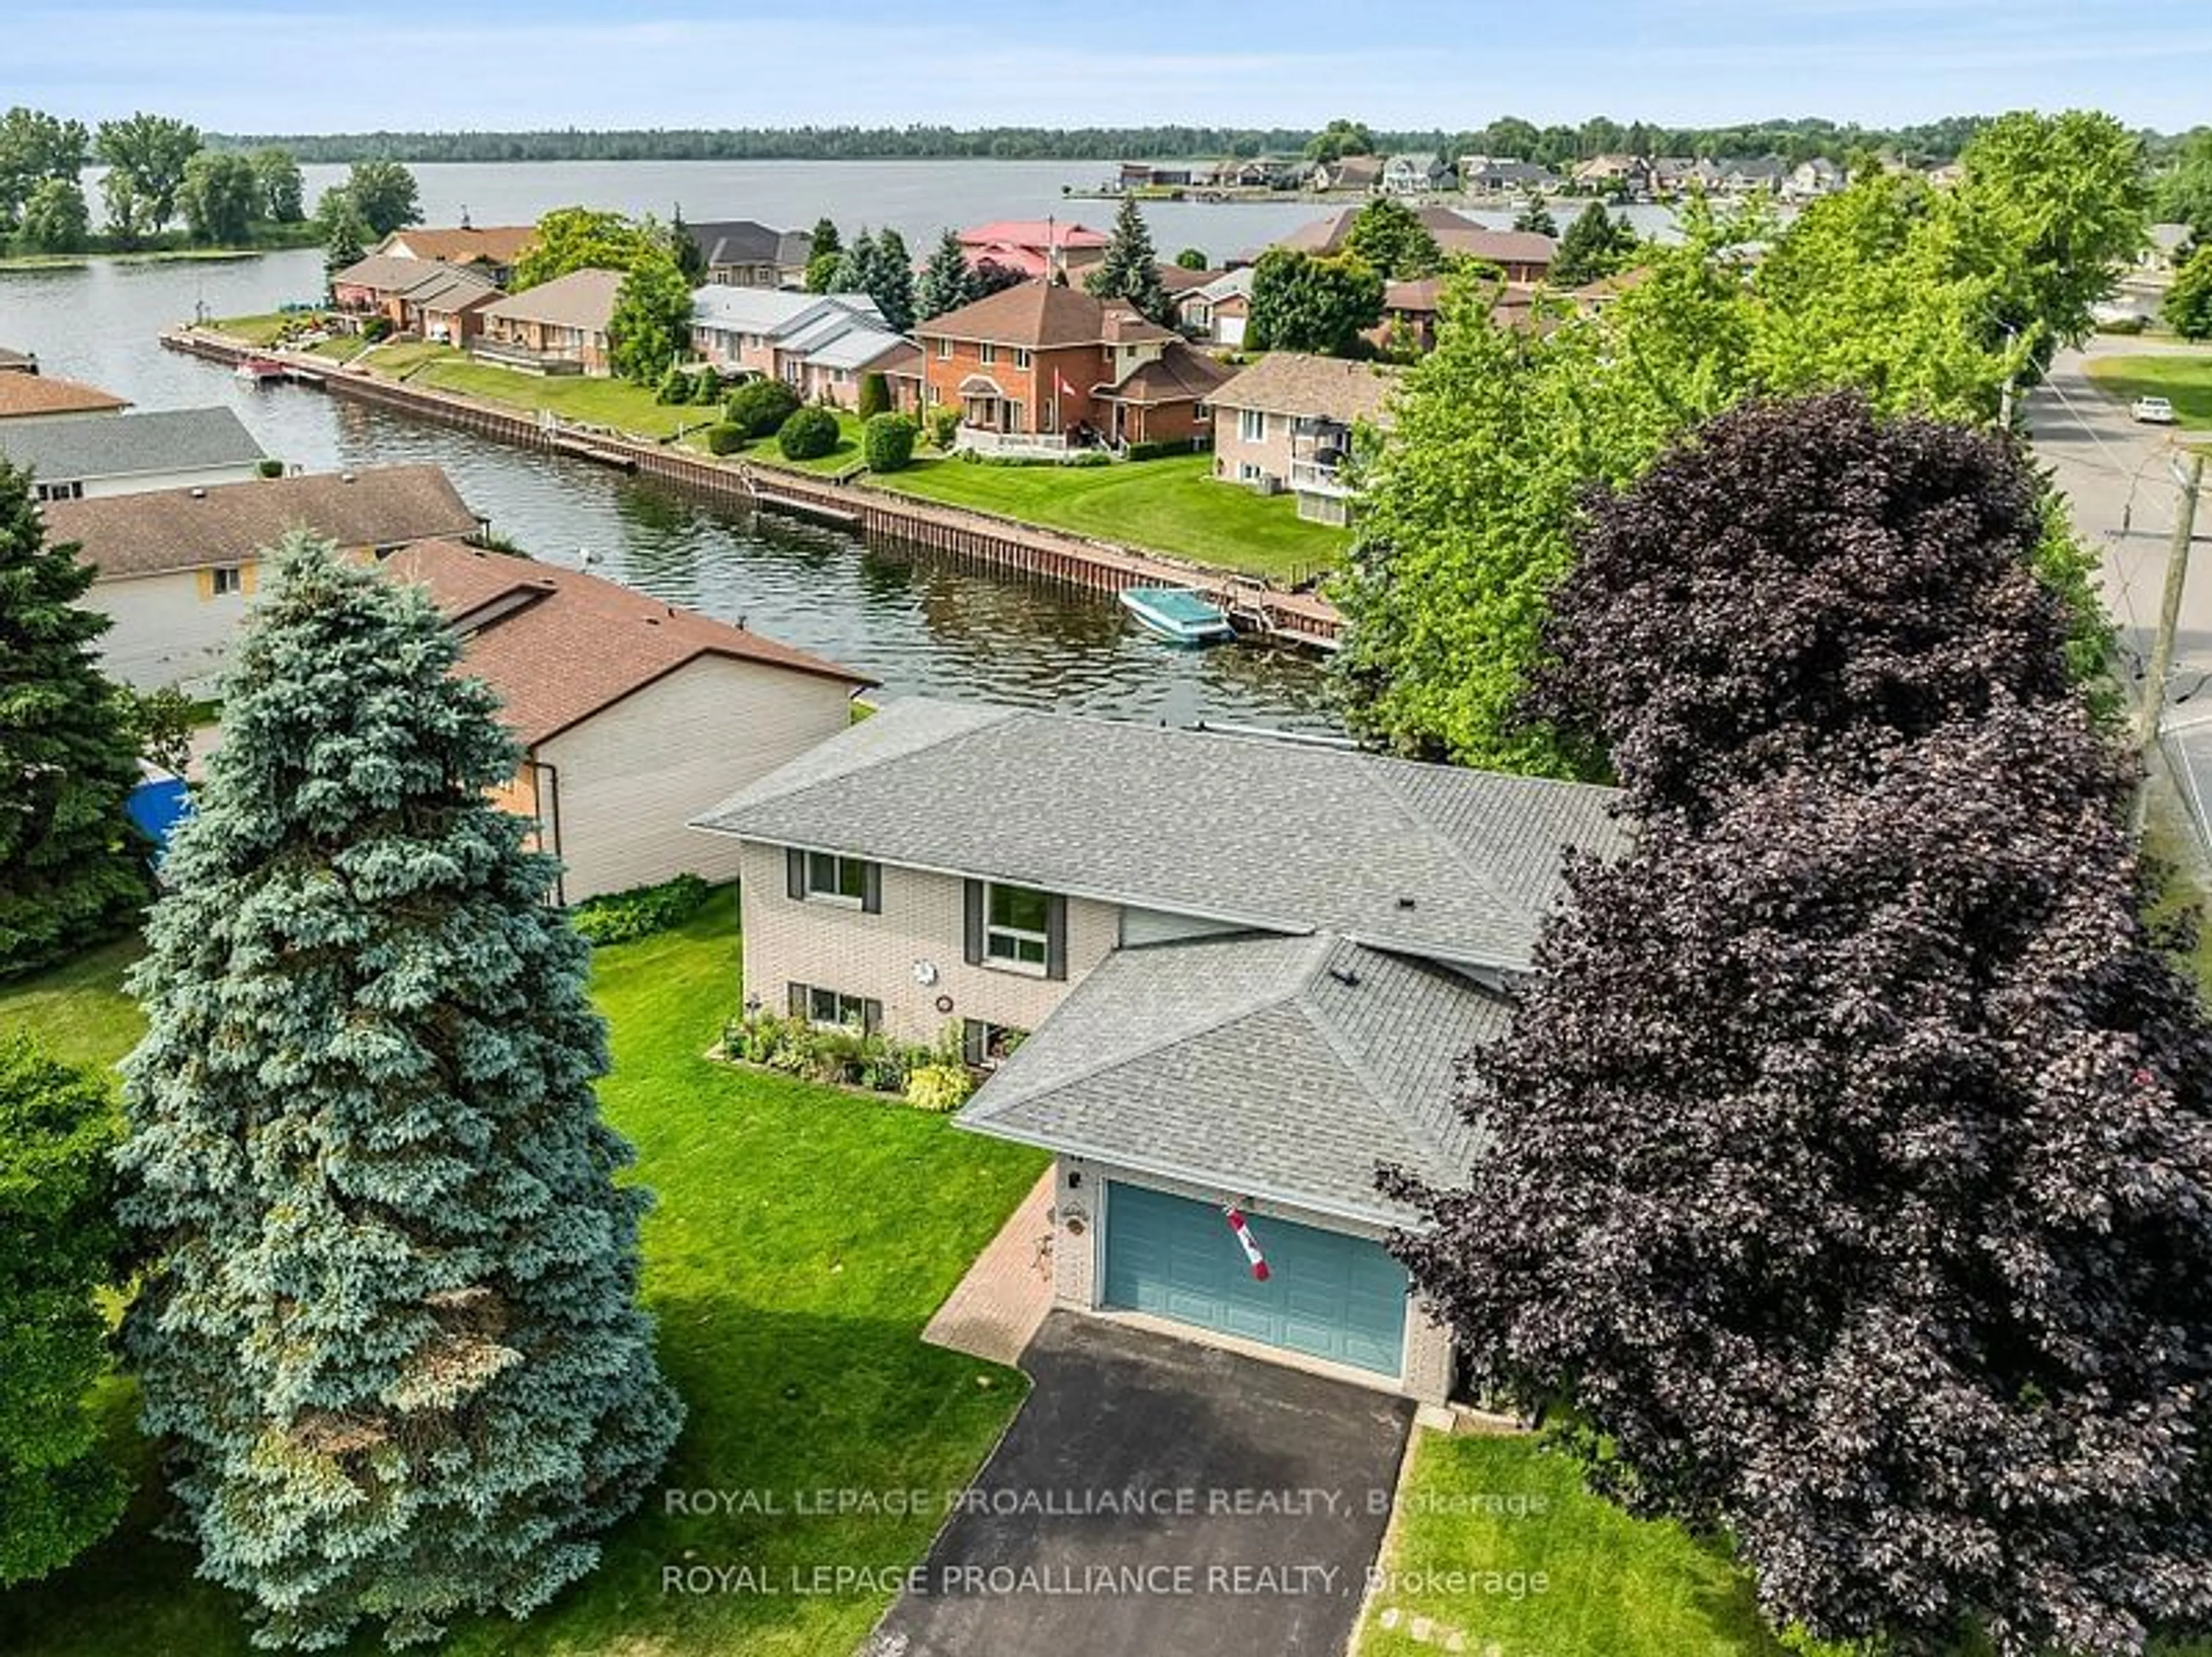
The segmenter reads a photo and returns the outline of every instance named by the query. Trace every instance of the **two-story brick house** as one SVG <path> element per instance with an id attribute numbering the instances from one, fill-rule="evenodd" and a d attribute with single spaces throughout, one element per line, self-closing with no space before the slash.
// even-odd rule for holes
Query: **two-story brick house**
<path id="1" fill-rule="evenodd" d="M 1134 444 L 1194 441 L 1211 435 L 1210 393 L 1228 379 L 1230 371 L 1122 302 L 1102 300 L 1080 289 L 1032 280 L 917 325 L 926 403 L 958 407 L 965 432 L 991 437 Z"/>
<path id="2" fill-rule="evenodd" d="M 1505 1027 L 1507 985 L 1527 969 L 1539 923 L 1556 900 L 1564 847 L 1608 853 L 1619 843 L 1607 790 L 1250 738 L 909 698 L 801 755 L 695 821 L 738 841 L 745 1002 L 830 1024 L 858 1021 L 921 1044 L 957 1026 L 969 1061 L 989 1072 L 959 1124 L 1054 1154 L 1054 1295 L 1062 1305 L 1231 1345 L 1440 1402 L 1453 1385 L 1451 1343 L 1379 1240 L 1418 1217 L 1376 1192 L 1376 1167 L 1391 1163 L 1443 1182 L 1462 1179 L 1482 1147 L 1451 1106 L 1460 1056 Z M 1224 1215 L 1240 1209 L 1272 1269 L 1256 1276 Z"/>

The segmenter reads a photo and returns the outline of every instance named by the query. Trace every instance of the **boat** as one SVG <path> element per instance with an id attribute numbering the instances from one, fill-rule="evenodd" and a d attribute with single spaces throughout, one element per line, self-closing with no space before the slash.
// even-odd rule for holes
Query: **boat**
<path id="1" fill-rule="evenodd" d="M 1120 601 L 1144 628 L 1177 644 L 1206 644 L 1234 638 L 1234 630 L 1226 613 L 1198 590 L 1188 588 L 1126 588 L 1119 594 Z"/>
<path id="2" fill-rule="evenodd" d="M 290 372 L 285 362 L 266 356 L 249 356 L 240 362 L 234 371 L 237 378 L 258 384 L 286 379 Z"/>

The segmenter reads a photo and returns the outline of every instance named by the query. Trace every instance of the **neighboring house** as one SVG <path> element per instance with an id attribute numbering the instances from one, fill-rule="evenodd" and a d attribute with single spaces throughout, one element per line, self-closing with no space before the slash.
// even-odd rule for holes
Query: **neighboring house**
<path id="1" fill-rule="evenodd" d="M 608 324 L 626 273 L 614 270 L 584 268 L 489 304 L 477 313 L 482 329 L 470 348 L 476 356 L 501 364 L 542 373 L 604 375 L 611 372 Z"/>
<path id="2" fill-rule="evenodd" d="M 20 373 L 35 375 L 40 371 L 38 359 L 34 354 L 0 346 L 0 373 Z"/>
<path id="3" fill-rule="evenodd" d="M 27 422 L 73 417 L 93 414 L 112 414 L 131 406 L 130 400 L 89 385 L 33 371 L 0 373 L 0 421 Z"/>
<path id="4" fill-rule="evenodd" d="M 1604 856 L 1621 844 L 1608 790 L 1315 746 L 1020 710 L 908 699 L 836 737 L 698 818 L 698 827 L 738 839 L 746 1006 L 830 1023 L 872 1022 L 901 1042 L 931 1043 L 956 1028 L 970 1062 L 992 1070 L 958 1125 L 1046 1149 L 1056 1156 L 1051 1258 L 1059 1301 L 1442 1403 L 1454 1386 L 1452 1342 L 1381 1241 L 1420 1217 L 1376 1191 L 1380 1164 L 1445 1185 L 1463 1183 L 1484 1144 L 1454 1108 L 1458 1065 L 1470 1050 L 1506 1032 L 1511 985 L 1528 972 L 1540 924 L 1561 900 L 1560 857 L 1570 846 Z M 1259 1281 L 1224 1217 L 1231 1205 L 1245 1213 L 1270 1273 Z"/>
<path id="5" fill-rule="evenodd" d="M 457 539 L 480 533 L 484 527 L 435 465 L 411 465 L 52 503 L 43 508 L 48 544 L 74 543 L 97 574 L 84 601 L 111 618 L 113 626 L 96 643 L 107 673 L 140 689 L 177 684 L 196 693 L 210 689 L 258 588 L 261 558 L 290 529 L 302 526 L 326 537 L 347 554 L 362 560 L 429 538 Z"/>
<path id="6" fill-rule="evenodd" d="M 501 289 L 474 269 L 433 263 L 422 280 L 399 294 L 400 326 L 428 341 L 465 348 L 480 335 L 482 313 L 502 297 Z"/>
<path id="7" fill-rule="evenodd" d="M 1476 155 L 1462 158 L 1458 174 L 1465 192 L 1486 196 L 1549 193 L 1558 190 L 1561 180 L 1548 168 L 1534 162 Z"/>
<path id="8" fill-rule="evenodd" d="M 1649 192 L 1653 186 L 1651 164 L 1644 158 L 1628 154 L 1604 154 L 1589 158 L 1574 168 L 1570 176 L 1572 183 L 1580 186 L 1633 195 Z"/>
<path id="9" fill-rule="evenodd" d="M 1710 161 L 1692 157 L 1657 157 L 1650 164 L 1652 193 L 1666 198 L 1698 192 L 1711 192 L 1718 188 L 1721 180 L 1720 169 Z"/>
<path id="10" fill-rule="evenodd" d="M 913 353 L 911 341 L 887 328 L 874 301 L 865 294 L 825 295 L 717 284 L 697 289 L 693 302 L 692 344 L 701 356 L 726 375 L 780 379 L 793 386 L 805 399 L 853 408 L 865 376 L 904 364 Z"/>
<path id="11" fill-rule="evenodd" d="M 1316 187 L 1325 191 L 1370 192 L 1379 187 L 1382 180 L 1383 161 L 1374 155 L 1346 155 L 1318 167 L 1315 175 Z"/>
<path id="12" fill-rule="evenodd" d="M 1382 322 L 1366 336 L 1377 344 L 1387 347 L 1410 346 L 1425 352 L 1434 348 L 1443 286 L 1442 277 L 1420 278 L 1385 283 Z"/>
<path id="13" fill-rule="evenodd" d="M 0 459 L 33 472 L 35 497 L 41 501 L 65 501 L 250 481 L 257 477 L 264 454 L 233 411 L 225 406 L 0 423 Z"/>
<path id="14" fill-rule="evenodd" d="M 1075 276 L 1102 261 L 1109 239 L 1103 233 L 1078 223 L 1065 223 L 1049 218 L 1040 221 L 999 221 L 960 231 L 958 240 L 971 267 L 988 262 L 1019 271 L 1033 279 Z"/>
<path id="15" fill-rule="evenodd" d="M 2159 277 L 2170 276 L 2178 270 L 2183 251 L 2191 245 L 2194 234 L 2192 227 L 2185 223 L 2161 222 L 2151 225 L 2144 248 L 2138 257 L 2137 268 L 2142 274 Z"/>
<path id="16" fill-rule="evenodd" d="M 1948 189 L 1962 181 L 1965 176 L 1965 168 L 1959 162 L 1954 161 L 1937 166 L 1929 170 L 1926 175 L 1929 183 L 1936 188 Z"/>
<path id="17" fill-rule="evenodd" d="M 724 286 L 769 289 L 802 287 L 814 249 L 811 232 L 776 229 L 751 220 L 686 225 L 702 255 L 705 283 Z"/>
<path id="18" fill-rule="evenodd" d="M 1176 300 L 1206 285 L 1223 274 L 1220 271 L 1210 269 L 1188 269 L 1169 261 L 1158 261 L 1155 267 L 1164 291 L 1172 300 Z"/>
<path id="19" fill-rule="evenodd" d="M 960 408 L 964 441 L 975 447 L 1007 447 L 994 439 L 1017 439 L 1053 446 L 1092 439 L 1115 444 L 1199 441 L 1212 432 L 1206 399 L 1230 371 L 1121 302 L 1102 301 L 1079 288 L 1032 280 L 917 325 L 927 404 Z"/>
<path id="20" fill-rule="evenodd" d="M 1216 425 L 1213 477 L 1270 494 L 1289 490 L 1296 494 L 1299 517 L 1342 527 L 1352 515 L 1352 490 L 1343 471 L 1356 423 L 1385 423 L 1389 399 L 1395 384 L 1395 371 L 1374 363 L 1276 350 L 1241 371 L 1212 394 Z"/>
<path id="21" fill-rule="evenodd" d="M 1313 163 L 1299 158 L 1264 155 L 1224 164 L 1216 175 L 1218 183 L 1247 188 L 1286 189 L 1299 187 L 1310 180 L 1314 169 Z"/>
<path id="22" fill-rule="evenodd" d="M 506 807 L 537 824 L 536 844 L 564 862 L 557 898 L 564 904 L 693 873 L 719 882 L 738 876 L 738 847 L 690 831 L 690 818 L 849 726 L 852 696 L 874 681 L 730 624 L 679 608 L 599 577 L 441 539 L 417 542 L 385 560 L 388 575 L 424 587 L 465 648 L 459 671 L 484 679 L 501 697 L 501 716 L 525 752 L 514 778 L 496 796 Z"/>
<path id="23" fill-rule="evenodd" d="M 1780 191 L 1785 199 L 1798 202 L 1808 202 L 1844 189 L 1847 180 L 1842 169 L 1824 157 L 1813 157 L 1790 170 L 1781 183 Z"/>
<path id="24" fill-rule="evenodd" d="M 1121 190 L 1169 189 L 1196 186 L 1207 187 L 1223 181 L 1222 169 L 1209 162 L 1181 161 L 1157 162 L 1126 161 L 1120 164 L 1117 175 L 1117 187 Z"/>
<path id="25" fill-rule="evenodd" d="M 372 253 L 403 259 L 436 262 L 471 271 L 502 289 L 511 279 L 514 265 L 537 239 L 535 225 L 479 227 L 465 224 L 453 228 L 412 227 L 394 231 L 378 244 Z"/>
<path id="26" fill-rule="evenodd" d="M 1451 164 L 1436 153 L 1405 153 L 1390 155 L 1384 163 L 1379 186 L 1384 193 L 1402 196 L 1426 194 L 1449 187 L 1452 181 Z"/>
<path id="27" fill-rule="evenodd" d="M 1195 340 L 1233 349 L 1243 346 L 1249 318 L 1253 268 L 1249 265 L 1226 271 L 1180 297 L 1176 309 L 1181 327 Z"/>
<path id="28" fill-rule="evenodd" d="M 425 261 L 415 258 L 387 253 L 373 253 L 333 274 L 329 280 L 333 308 L 358 315 L 382 314 L 395 329 L 404 326 L 404 308 L 400 295 L 425 279 Z"/>
<path id="29" fill-rule="evenodd" d="M 1759 193 L 1778 193 L 1790 170 L 1786 162 L 1778 156 L 1770 155 L 1765 157 L 1723 161 L 1716 164 L 1719 173 L 1718 187 L 1722 194 L 1740 198 Z"/>
<path id="30" fill-rule="evenodd" d="M 1507 280 L 1519 283 L 1542 280 L 1557 251 L 1553 239 L 1534 232 L 1493 229 L 1479 224 L 1449 208 L 1431 204 L 1412 210 L 1446 254 L 1476 259 L 1498 266 Z M 1343 252 L 1359 210 L 1346 208 L 1300 227 L 1271 245 L 1317 254 L 1334 255 Z"/>

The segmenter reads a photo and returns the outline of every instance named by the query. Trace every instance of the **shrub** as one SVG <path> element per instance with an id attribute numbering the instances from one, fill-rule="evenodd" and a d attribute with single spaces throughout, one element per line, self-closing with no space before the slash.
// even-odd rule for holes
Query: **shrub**
<path id="1" fill-rule="evenodd" d="M 927 418 L 927 428 L 932 443 L 939 450 L 950 450 L 954 443 L 961 420 L 960 409 L 956 405 L 943 405 L 930 411 Z"/>
<path id="2" fill-rule="evenodd" d="M 1204 451 L 1211 447 L 1207 442 L 1195 438 L 1132 444 L 1127 450 L 1126 458 L 1132 461 L 1147 460 Z"/>
<path id="3" fill-rule="evenodd" d="M 726 405 L 727 421 L 739 427 L 750 439 L 774 435 L 799 406 L 800 400 L 795 390 L 780 380 L 762 378 L 747 381 L 738 387 Z"/>
<path id="4" fill-rule="evenodd" d="M 265 457 L 258 462 L 257 467 L 258 474 L 264 478 L 280 478 L 284 473 L 284 461 L 274 457 Z"/>
<path id="5" fill-rule="evenodd" d="M 722 388 L 721 379 L 717 370 L 709 365 L 700 369 L 690 385 L 689 402 L 699 405 L 712 405 L 720 399 Z"/>
<path id="6" fill-rule="evenodd" d="M 688 873 L 662 883 L 595 897 L 573 907 L 569 916 L 577 933 L 595 946 L 627 941 L 673 929 L 700 911 L 711 896 L 711 888 L 702 878 Z"/>
<path id="7" fill-rule="evenodd" d="M 388 338 L 393 331 L 393 326 L 389 318 L 381 314 L 368 319 L 361 330 L 362 339 L 370 344 L 379 343 Z"/>
<path id="8" fill-rule="evenodd" d="M 726 456 L 743 448 L 747 440 L 742 426 L 726 421 L 707 427 L 704 441 L 710 454 L 718 456 Z"/>
<path id="9" fill-rule="evenodd" d="M 1056 464 L 1070 468 L 1084 468 L 1104 466 L 1113 464 L 1113 457 L 1103 450 L 1085 449 L 1070 452 L 1058 460 Z"/>
<path id="10" fill-rule="evenodd" d="M 932 1063 L 915 1066 L 908 1075 L 905 1090 L 906 1102 L 919 1110 L 938 1113 L 949 1113 L 965 1103 L 976 1088 L 974 1075 L 964 1065 Z"/>
<path id="11" fill-rule="evenodd" d="M 2098 323 L 2098 332 L 2112 335 L 2131 336 L 2142 334 L 2145 330 L 2145 320 L 2139 316 L 2129 315 Z"/>
<path id="12" fill-rule="evenodd" d="M 863 434 L 863 456 L 871 472 L 892 472 L 906 468 L 911 462 L 918 430 L 915 422 L 902 413 L 878 412 L 866 421 Z"/>
<path id="13" fill-rule="evenodd" d="M 677 405 L 687 401 L 690 393 L 690 381 L 682 369 L 672 364 L 664 374 L 656 390 L 655 401 L 662 405 Z"/>
<path id="14" fill-rule="evenodd" d="M 863 421 L 867 421 L 890 410 L 890 399 L 886 377 L 879 371 L 870 371 L 863 376 L 857 396 L 856 412 Z"/>
<path id="15" fill-rule="evenodd" d="M 777 436 L 778 447 L 787 459 L 796 461 L 818 459 L 833 453 L 840 439 L 840 427 L 835 416 L 824 409 L 810 407 L 796 410 L 782 423 Z"/>

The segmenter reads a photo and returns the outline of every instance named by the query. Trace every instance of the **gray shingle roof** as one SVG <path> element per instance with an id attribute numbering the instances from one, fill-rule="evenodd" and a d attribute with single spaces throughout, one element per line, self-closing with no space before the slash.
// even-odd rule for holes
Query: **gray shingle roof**
<path id="1" fill-rule="evenodd" d="M 263 451 L 233 411 L 222 405 L 0 424 L 0 457 L 33 472 L 42 480 L 56 483 L 252 466 L 264 458 Z"/>
<path id="2" fill-rule="evenodd" d="M 1524 969 L 1540 923 L 1557 898 L 1559 852 L 1569 844 L 1607 855 L 1621 844 L 1606 789 L 1241 737 L 913 698 L 902 701 L 757 782 L 696 820 L 698 825 L 766 843 L 799 845 L 917 868 L 994 878 L 1278 932 L 1334 931 L 1372 947 L 1474 967 Z"/>
<path id="3" fill-rule="evenodd" d="M 1452 1108 L 1460 1058 L 1504 1031 L 1509 1012 L 1501 998 L 1449 971 L 1376 952 L 1325 934 L 1309 937 L 1242 935 L 1122 950 L 1094 971 L 987 1082 L 959 1117 L 965 1129 L 1212 1186 L 1224 1197 L 1270 1197 L 1335 1215 L 1399 1224 L 1410 1217 L 1374 1189 L 1377 1166 L 1395 1163 L 1438 1182 L 1462 1180 L 1482 1139 Z"/>

